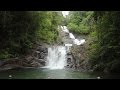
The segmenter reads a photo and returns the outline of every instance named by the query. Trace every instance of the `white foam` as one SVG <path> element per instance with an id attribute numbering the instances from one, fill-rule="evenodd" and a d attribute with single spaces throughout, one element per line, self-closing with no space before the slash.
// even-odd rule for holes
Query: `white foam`
<path id="1" fill-rule="evenodd" d="M 74 44 L 79 45 L 81 45 L 85 43 L 85 39 L 80 40 L 76 39 L 74 40 Z"/>
<path id="2" fill-rule="evenodd" d="M 69 37 L 72 39 L 75 39 L 74 35 L 71 33 L 69 33 Z"/>
<path id="3" fill-rule="evenodd" d="M 72 46 L 72 44 L 65 44 L 65 46 Z"/>

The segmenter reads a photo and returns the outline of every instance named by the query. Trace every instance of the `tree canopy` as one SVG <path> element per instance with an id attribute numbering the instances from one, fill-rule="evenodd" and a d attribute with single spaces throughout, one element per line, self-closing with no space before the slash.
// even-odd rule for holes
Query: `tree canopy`
<path id="1" fill-rule="evenodd" d="M 67 25 L 69 30 L 73 32 L 73 33 L 82 34 L 86 34 L 90 33 L 90 32 L 92 29 L 92 25 L 93 21 L 92 17 L 93 13 L 92 11 L 71 11 L 68 17 L 67 16 L 67 21 L 68 25 Z"/>
<path id="2" fill-rule="evenodd" d="M 61 22 L 62 18 L 61 12 L 51 11 L 0 11 L 0 45 L 0 58 L 4 58 L 13 57 L 19 56 L 21 54 L 25 54 L 36 42 L 41 41 L 48 43 L 54 43 L 56 41 L 58 32 L 58 26 Z"/>

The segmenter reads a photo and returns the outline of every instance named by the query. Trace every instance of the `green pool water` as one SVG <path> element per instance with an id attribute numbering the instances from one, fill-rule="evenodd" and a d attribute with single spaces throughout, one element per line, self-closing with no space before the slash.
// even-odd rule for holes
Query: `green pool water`
<path id="1" fill-rule="evenodd" d="M 120 75 L 114 74 L 116 75 L 104 75 L 100 73 L 92 73 L 75 71 L 62 69 L 61 70 L 57 69 L 59 70 L 53 70 L 42 68 L 38 68 L 40 69 L 17 69 L 2 71 L 0 73 L 0 79 L 97 79 L 97 77 L 100 77 L 102 79 L 118 79 Z"/>

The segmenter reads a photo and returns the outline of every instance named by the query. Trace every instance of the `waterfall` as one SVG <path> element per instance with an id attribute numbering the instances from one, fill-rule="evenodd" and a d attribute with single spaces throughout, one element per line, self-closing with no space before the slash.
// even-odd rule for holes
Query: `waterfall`
<path id="1" fill-rule="evenodd" d="M 54 46 L 53 47 L 49 47 L 48 50 L 48 54 L 47 59 L 46 68 L 53 69 L 63 69 L 66 64 L 66 50 L 65 46 L 56 46 L 58 47 Z"/>
<path id="2" fill-rule="evenodd" d="M 70 52 L 71 47 L 75 44 L 77 45 L 81 45 L 85 43 L 85 39 L 81 39 L 81 40 L 76 39 L 74 35 L 71 33 L 69 31 L 66 26 L 61 26 L 57 28 L 61 28 L 63 32 L 68 33 L 69 33 L 69 38 L 72 39 L 73 43 L 72 44 L 68 43 L 65 44 L 64 42 L 64 46 L 53 46 L 48 48 L 48 53 L 47 60 L 45 68 L 54 69 L 62 69 L 67 65 L 66 54 Z"/>

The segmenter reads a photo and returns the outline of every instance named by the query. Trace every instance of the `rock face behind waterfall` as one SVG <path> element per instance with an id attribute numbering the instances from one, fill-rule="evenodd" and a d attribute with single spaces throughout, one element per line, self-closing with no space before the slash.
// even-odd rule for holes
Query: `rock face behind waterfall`
<path id="1" fill-rule="evenodd" d="M 85 45 L 76 46 L 78 45 L 74 46 L 72 46 L 71 49 L 71 53 L 68 53 L 68 60 L 67 58 L 68 65 L 65 67 L 70 68 L 81 71 L 89 71 L 90 69 L 90 65 L 89 65 L 87 56 L 85 52 Z"/>

